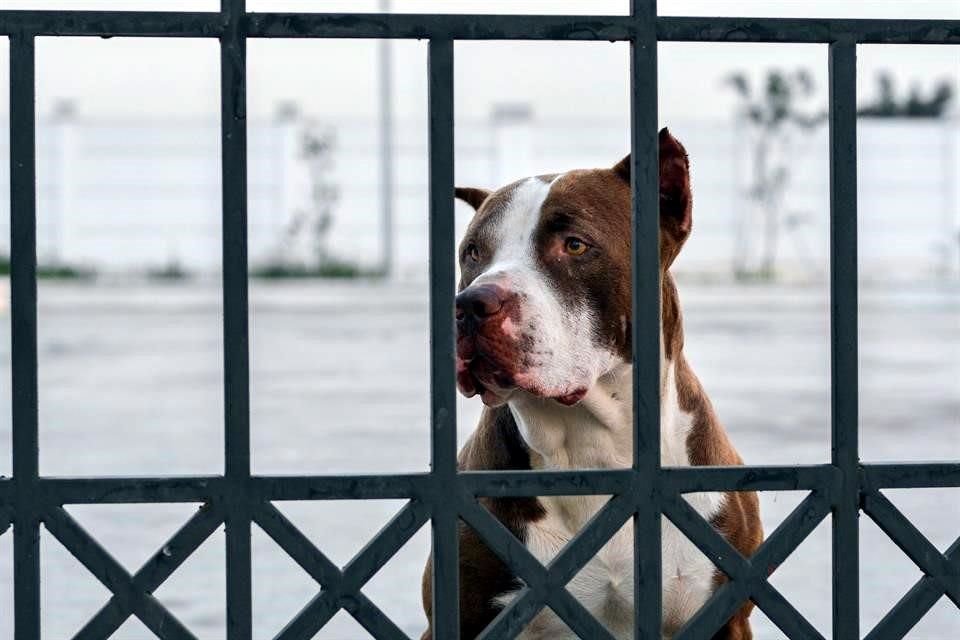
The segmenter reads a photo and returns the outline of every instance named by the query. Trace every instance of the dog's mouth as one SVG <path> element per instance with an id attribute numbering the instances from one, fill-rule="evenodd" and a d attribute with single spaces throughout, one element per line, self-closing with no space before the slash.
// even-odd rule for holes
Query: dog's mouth
<path id="1" fill-rule="evenodd" d="M 501 370 L 483 356 L 475 356 L 468 360 L 464 359 L 458 353 L 457 362 L 457 385 L 463 395 L 468 398 L 479 395 L 484 404 L 491 407 L 496 407 L 505 404 L 509 397 L 517 387 L 513 380 L 513 376 Z"/>
<path id="2" fill-rule="evenodd" d="M 515 392 L 522 391 L 539 398 L 550 399 L 566 406 L 576 405 L 585 397 L 588 391 L 587 387 L 577 387 L 560 391 L 547 389 L 537 382 L 537 378 L 528 372 L 513 372 L 502 366 L 488 356 L 474 349 L 462 350 L 458 345 L 456 378 L 458 387 L 462 394 L 468 398 L 479 395 L 483 403 L 490 407 L 498 407 L 506 403 Z"/>

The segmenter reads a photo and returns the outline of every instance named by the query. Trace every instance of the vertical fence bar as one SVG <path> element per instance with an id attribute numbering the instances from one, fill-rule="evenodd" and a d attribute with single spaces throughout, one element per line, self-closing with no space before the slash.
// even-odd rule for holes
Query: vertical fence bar
<path id="1" fill-rule="evenodd" d="M 833 637 L 837 640 L 854 640 L 859 637 L 859 548 L 858 525 L 859 510 L 858 437 L 858 292 L 857 223 L 856 45 L 852 42 L 834 42 L 829 45 L 830 228 L 831 242 L 831 394 L 832 462 L 842 473 L 842 485 L 834 498 L 832 547 L 833 561 Z"/>
<path id="2" fill-rule="evenodd" d="M 12 461 L 15 496 L 14 531 L 14 637 L 18 640 L 34 640 L 40 637 L 40 572 L 39 517 L 36 507 L 36 498 L 39 460 L 38 435 L 37 324 L 36 245 L 35 82 L 35 42 L 32 35 L 18 34 L 10 38 L 10 229 L 11 263 L 10 285 L 11 299 L 12 407 Z"/>
<path id="3" fill-rule="evenodd" d="M 639 501 L 634 517 L 635 595 L 635 639 L 659 640 L 661 636 L 661 513 L 659 489 L 660 477 L 660 296 L 659 235 L 658 99 L 657 68 L 656 0 L 632 0 L 631 9 L 637 31 L 631 43 L 631 169 L 633 201 L 632 246 L 632 313 L 634 440 L 635 495 Z"/>
<path id="4" fill-rule="evenodd" d="M 221 9 L 227 24 L 221 42 L 222 231 L 224 341 L 225 457 L 226 493 L 226 577 L 227 633 L 229 640 L 249 640 L 252 636 L 251 570 L 251 533 L 249 481 L 250 477 L 249 366 L 247 252 L 247 142 L 246 119 L 246 42 L 242 27 L 246 0 L 222 0 Z"/>
<path id="5" fill-rule="evenodd" d="M 454 318 L 455 236 L 454 211 L 454 48 L 452 40 L 431 40 L 429 44 L 429 174 L 430 186 L 429 229 L 431 362 L 431 456 L 434 503 L 432 525 L 433 573 L 433 637 L 437 640 L 454 640 L 459 637 L 458 521 L 456 400 L 454 381 Z"/>

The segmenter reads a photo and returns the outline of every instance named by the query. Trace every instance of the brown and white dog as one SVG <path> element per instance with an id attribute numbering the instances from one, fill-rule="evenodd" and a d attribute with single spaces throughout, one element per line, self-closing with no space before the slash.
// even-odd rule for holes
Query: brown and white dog
<path id="1" fill-rule="evenodd" d="M 582 170 L 524 179 L 493 192 L 477 189 L 457 189 L 456 195 L 477 209 L 460 247 L 461 282 L 456 302 L 458 387 L 466 396 L 480 395 L 485 406 L 479 425 L 459 455 L 461 470 L 628 468 L 632 457 L 631 356 L 631 214 L 630 157 L 610 169 Z M 691 231 L 692 209 L 688 159 L 684 148 L 665 128 L 659 135 L 660 172 L 661 366 L 661 448 L 663 465 L 742 465 L 683 351 L 684 338 L 677 290 L 668 270 Z M 605 496 L 482 499 L 484 505 L 546 565 L 604 504 Z M 617 638 L 633 637 L 632 522 L 628 522 L 567 587 Z M 663 636 L 668 639 L 695 613 L 725 578 L 669 521 L 662 520 Z M 475 638 L 520 587 L 516 578 L 469 527 L 460 526 L 460 596 L 461 638 Z M 753 493 L 701 493 L 687 496 L 689 503 L 747 557 L 763 540 L 757 498 Z M 519 637 L 530 640 L 558 640 L 577 637 L 549 610 L 542 611 Z M 748 617 L 753 606 L 746 604 L 715 638 L 742 640 L 752 638 Z M 429 620 L 432 611 L 430 561 L 423 579 L 423 604 Z M 429 628 L 422 638 L 433 638 Z"/>

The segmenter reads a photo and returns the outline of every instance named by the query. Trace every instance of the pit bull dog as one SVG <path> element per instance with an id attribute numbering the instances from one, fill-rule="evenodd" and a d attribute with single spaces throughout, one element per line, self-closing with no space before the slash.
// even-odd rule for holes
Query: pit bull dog
<path id="1" fill-rule="evenodd" d="M 613 167 L 526 178 L 495 191 L 459 187 L 455 194 L 476 210 L 459 250 L 461 277 L 456 303 L 458 388 L 467 396 L 479 395 L 485 405 L 479 424 L 458 457 L 461 470 L 553 470 L 629 468 L 632 459 L 631 266 L 631 213 L 630 156 Z M 692 202 L 688 158 L 684 147 L 664 128 L 659 135 L 660 180 L 661 372 L 661 460 L 663 465 L 742 465 L 701 384 L 683 355 L 684 337 L 678 293 L 669 269 L 692 229 Z M 603 496 L 481 499 L 482 503 L 544 564 L 548 563 L 606 502 Z M 629 521 L 567 585 L 571 593 L 618 638 L 633 637 L 633 521 Z M 663 638 L 671 638 L 726 578 L 667 519 L 662 520 Z M 460 525 L 460 637 L 473 639 L 514 596 L 522 585 L 469 527 Z M 688 502 L 745 556 L 751 555 L 763 539 L 756 494 L 731 492 L 688 494 Z M 524 640 L 563 640 L 577 637 L 547 608 L 539 613 L 521 635 Z M 752 639 L 747 603 L 726 624 L 714 640 Z M 423 601 L 428 620 L 432 612 L 430 561 L 423 577 Z M 422 639 L 433 638 L 429 627 Z"/>

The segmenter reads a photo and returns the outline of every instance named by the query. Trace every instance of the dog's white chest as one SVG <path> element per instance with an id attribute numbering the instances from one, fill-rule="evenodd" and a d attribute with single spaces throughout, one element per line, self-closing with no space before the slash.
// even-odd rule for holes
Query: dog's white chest
<path id="1" fill-rule="evenodd" d="M 629 520 L 566 587 L 616 638 L 632 638 L 634 599 L 633 566 L 633 522 Z M 713 591 L 715 566 L 665 518 L 662 523 L 663 629 L 667 639 L 702 606 Z M 527 528 L 527 548 L 544 564 L 549 562 L 575 534 L 567 525 L 554 499 L 546 499 L 547 517 Z M 519 637 L 525 640 L 572 640 L 577 638 L 552 611 L 543 610 Z M 507 596 L 501 600 L 505 605 L 513 596 Z"/>
<path id="2" fill-rule="evenodd" d="M 631 414 L 616 403 L 606 403 L 602 394 L 599 400 L 589 395 L 585 401 L 588 416 L 556 411 L 541 407 L 534 411 L 511 407 L 525 441 L 543 458 L 543 468 L 620 468 L 629 466 L 632 439 Z M 617 638 L 632 638 L 634 601 L 633 523 L 631 518 L 567 585 L 568 590 Z M 714 589 L 715 566 L 664 517 L 661 524 L 663 633 L 668 639 L 704 604 Z M 603 496 L 540 497 L 546 516 L 526 528 L 526 546 L 544 564 L 548 564 L 607 501 Z M 686 443 L 693 418 L 680 410 L 677 400 L 673 365 L 668 363 L 665 387 L 661 402 L 661 461 L 663 465 L 685 466 L 690 464 Z M 577 637 L 552 611 L 544 609 L 519 637 L 525 640 L 572 640 Z M 720 511 L 725 497 L 722 493 L 703 493 L 686 496 L 692 507 L 708 521 Z M 630 375 L 620 375 L 615 384 L 622 386 L 618 397 L 629 397 Z M 507 594 L 499 599 L 505 605 L 515 594 Z"/>

